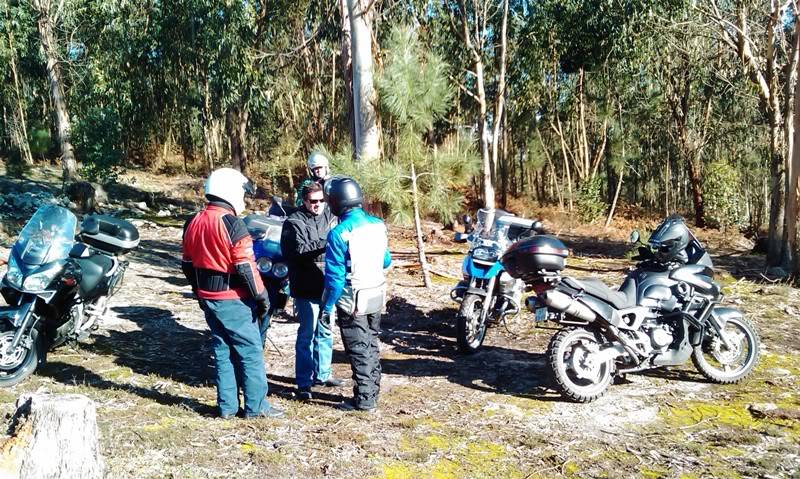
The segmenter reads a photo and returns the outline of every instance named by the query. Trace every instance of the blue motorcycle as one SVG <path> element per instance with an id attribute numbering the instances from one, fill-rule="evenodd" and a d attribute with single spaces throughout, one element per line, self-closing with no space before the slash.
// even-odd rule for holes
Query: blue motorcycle
<path id="1" fill-rule="evenodd" d="M 454 241 L 461 243 L 469 243 L 469 250 L 463 261 L 462 269 L 463 279 L 451 290 L 451 299 L 461 303 L 457 317 L 457 340 L 459 349 L 466 353 L 474 353 L 482 346 L 488 324 L 496 323 L 510 315 L 515 315 L 520 312 L 524 282 L 511 277 L 504 269 L 499 260 L 503 253 L 516 241 L 543 232 L 542 222 L 518 217 L 502 210 L 480 209 L 474 227 L 469 216 L 463 217 L 467 232 L 455 234 Z"/>
<path id="2" fill-rule="evenodd" d="M 287 215 L 285 210 L 279 208 L 283 215 L 279 216 L 275 214 L 275 210 L 271 208 L 270 215 L 256 214 L 247 215 L 244 219 L 245 224 L 253 240 L 253 248 L 257 267 L 269 296 L 270 306 L 266 319 L 261 326 L 263 338 L 270 317 L 284 310 L 288 300 L 289 292 L 288 267 L 281 250 L 280 243 L 282 228 Z M 276 203 L 273 199 L 273 208 Z"/>

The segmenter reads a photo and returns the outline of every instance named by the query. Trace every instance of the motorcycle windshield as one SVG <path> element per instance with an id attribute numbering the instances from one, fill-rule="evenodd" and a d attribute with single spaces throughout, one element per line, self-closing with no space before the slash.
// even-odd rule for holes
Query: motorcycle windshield
<path id="1" fill-rule="evenodd" d="M 499 224 L 495 220 L 500 216 L 509 215 L 505 211 L 497 209 L 493 210 L 485 209 L 481 209 L 477 211 L 475 230 L 480 238 L 499 242 L 503 242 L 507 240 L 509 224 Z"/>
<path id="2" fill-rule="evenodd" d="M 18 259 L 29 266 L 43 265 L 57 260 L 66 258 L 74 244 L 74 239 L 77 223 L 77 219 L 75 215 L 65 208 L 54 205 L 46 205 L 39 208 L 28 221 L 19 236 L 12 249 Z"/>

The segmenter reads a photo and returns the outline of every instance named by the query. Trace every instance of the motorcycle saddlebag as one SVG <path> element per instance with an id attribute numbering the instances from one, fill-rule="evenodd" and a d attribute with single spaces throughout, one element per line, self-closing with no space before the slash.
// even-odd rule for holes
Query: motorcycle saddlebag
<path id="1" fill-rule="evenodd" d="M 81 225 L 80 234 L 81 240 L 97 249 L 113 254 L 124 254 L 135 248 L 139 243 L 139 233 L 135 226 L 128 221 L 106 215 L 90 215 L 85 217 Z"/>
<path id="2" fill-rule="evenodd" d="M 535 278 L 543 273 L 554 273 L 565 269 L 565 260 L 569 253 L 565 245 L 556 237 L 545 235 L 538 235 L 513 244 L 500 259 L 501 263 L 507 272 L 513 277 L 525 280 Z"/>

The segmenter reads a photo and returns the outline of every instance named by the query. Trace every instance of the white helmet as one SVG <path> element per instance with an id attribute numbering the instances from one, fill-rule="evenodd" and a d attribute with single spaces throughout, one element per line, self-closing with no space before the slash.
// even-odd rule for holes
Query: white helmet
<path id="1" fill-rule="evenodd" d="M 229 203 L 233 207 L 236 214 L 241 214 L 245 208 L 244 197 L 245 193 L 254 194 L 255 188 L 252 182 L 239 171 L 232 168 L 220 168 L 212 172 L 207 179 L 205 185 L 205 193 L 206 197 L 211 196 L 221 199 Z"/>
<path id="2" fill-rule="evenodd" d="M 318 151 L 312 151 L 307 160 L 307 166 L 309 170 L 318 167 L 324 167 L 329 168 L 329 160 L 326 155 Z"/>

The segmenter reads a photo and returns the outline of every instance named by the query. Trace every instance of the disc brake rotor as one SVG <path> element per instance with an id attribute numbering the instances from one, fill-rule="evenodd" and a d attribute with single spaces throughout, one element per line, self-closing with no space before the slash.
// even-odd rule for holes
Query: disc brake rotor
<path id="1" fill-rule="evenodd" d="M 600 369 L 601 365 L 595 359 L 595 354 L 599 352 L 599 345 L 592 341 L 580 340 L 573 345 L 572 353 L 569 359 L 569 367 L 573 370 L 579 378 L 589 380 L 596 383 L 600 375 Z"/>
<path id="2" fill-rule="evenodd" d="M 9 352 L 8 350 L 13 341 L 14 334 L 13 330 L 0 334 L 0 369 L 12 369 L 20 365 L 24 361 L 26 350 L 20 343 L 13 351 Z"/>
<path id="3" fill-rule="evenodd" d="M 715 337 L 711 342 L 710 353 L 719 363 L 727 365 L 732 363 L 740 356 L 742 349 L 742 344 L 744 340 L 744 333 L 729 333 L 728 336 L 732 347 L 728 349 L 719 337 Z"/>

